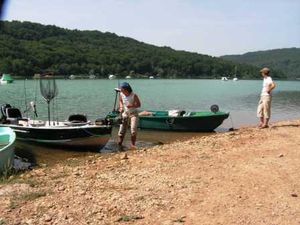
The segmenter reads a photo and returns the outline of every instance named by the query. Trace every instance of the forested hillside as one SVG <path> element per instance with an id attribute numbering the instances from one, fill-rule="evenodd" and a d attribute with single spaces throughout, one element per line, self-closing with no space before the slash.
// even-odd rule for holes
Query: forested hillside
<path id="1" fill-rule="evenodd" d="M 2 21 L 0 28 L 0 73 L 9 73 L 20 76 L 31 77 L 36 73 L 42 73 L 46 71 L 50 71 L 56 74 L 67 76 L 71 74 L 94 74 L 98 77 L 107 77 L 108 74 L 116 74 L 123 77 L 130 74 L 134 77 L 146 77 L 150 75 L 157 76 L 164 78 L 218 78 L 221 76 L 233 75 L 237 67 L 237 73 L 240 78 L 259 78 L 258 68 L 251 65 L 243 65 L 224 60 L 220 58 L 182 51 L 176 51 L 168 47 L 158 47 L 140 42 L 130 38 L 118 36 L 112 33 L 105 33 L 98 31 L 84 31 L 63 29 L 55 26 L 37 24 L 37 23 L 13 21 L 13 22 Z M 274 73 L 278 77 L 284 77 L 283 73 Z"/>
<path id="2" fill-rule="evenodd" d="M 228 55 L 221 57 L 224 59 L 230 60 L 234 62 L 241 63 L 245 63 L 256 66 L 261 67 L 269 67 L 275 70 L 282 71 L 287 77 L 291 79 L 300 77 L 300 48 L 286 48 L 284 49 L 278 49 L 265 51 L 251 52 L 241 55 Z"/>

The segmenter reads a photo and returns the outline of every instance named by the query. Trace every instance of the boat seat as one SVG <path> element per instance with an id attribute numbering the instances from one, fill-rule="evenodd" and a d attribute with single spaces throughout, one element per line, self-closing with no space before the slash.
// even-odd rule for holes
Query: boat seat
<path id="1" fill-rule="evenodd" d="M 23 118 L 21 113 L 19 109 L 18 108 L 8 107 L 10 108 L 6 108 L 6 120 L 12 124 L 18 124 L 19 120 L 28 121 L 28 119 L 27 118 Z"/>
<path id="2" fill-rule="evenodd" d="M 85 115 L 79 114 L 72 114 L 74 115 L 70 115 L 68 119 L 69 122 L 76 123 L 86 123 L 87 121 L 87 117 Z"/>
<path id="3" fill-rule="evenodd" d="M 68 126 L 81 126 L 92 123 L 86 119 L 88 118 L 84 115 L 80 114 L 72 114 L 74 115 L 70 115 L 68 119 L 64 124 Z"/>

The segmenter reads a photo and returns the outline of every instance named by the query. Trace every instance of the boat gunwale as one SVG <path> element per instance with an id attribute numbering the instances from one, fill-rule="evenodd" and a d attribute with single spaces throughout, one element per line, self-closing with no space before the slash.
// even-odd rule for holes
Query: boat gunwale
<path id="1" fill-rule="evenodd" d="M 32 129 L 38 130 L 40 129 L 57 130 L 61 130 L 82 129 L 88 129 L 107 128 L 111 128 L 111 125 L 92 125 L 74 126 L 54 126 L 29 126 L 24 126 L 12 124 L 1 124 L 2 127 L 9 127 L 13 129 L 21 129 L 19 130 Z"/>
<path id="2" fill-rule="evenodd" d="M 158 115 L 151 115 L 144 116 L 142 115 L 138 117 L 144 119 L 147 118 L 161 118 L 159 119 L 168 118 L 178 118 L 182 119 L 197 118 L 215 117 L 229 117 L 230 113 L 228 112 L 218 112 L 216 113 L 208 112 L 209 111 L 203 113 L 208 113 L 204 115 L 194 115 L 180 116 L 176 116 L 162 115 L 164 116 Z M 148 111 L 151 112 L 168 112 L 166 111 Z M 192 111 L 191 113 L 193 113 Z"/>

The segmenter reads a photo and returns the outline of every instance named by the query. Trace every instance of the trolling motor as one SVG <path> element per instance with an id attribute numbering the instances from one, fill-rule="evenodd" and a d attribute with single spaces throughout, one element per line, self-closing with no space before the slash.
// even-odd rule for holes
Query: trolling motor
<path id="1" fill-rule="evenodd" d="M 29 108 L 28 108 L 23 112 L 25 113 L 29 111 L 29 109 L 31 109 L 35 116 L 35 117 L 39 117 L 38 116 L 36 108 L 36 105 L 34 101 L 31 101 L 29 104 Z"/>
<path id="2" fill-rule="evenodd" d="M 31 101 L 30 104 L 31 108 L 34 113 L 34 114 L 37 118 L 38 116 L 36 108 L 36 105 L 34 101 Z"/>
<path id="3" fill-rule="evenodd" d="M 109 123 L 110 124 L 117 125 L 122 123 L 122 120 L 120 112 L 117 109 L 117 102 L 118 96 L 121 90 L 118 88 L 114 88 L 115 92 L 115 96 L 114 105 L 112 111 L 108 113 L 108 114 L 105 118 Z"/>

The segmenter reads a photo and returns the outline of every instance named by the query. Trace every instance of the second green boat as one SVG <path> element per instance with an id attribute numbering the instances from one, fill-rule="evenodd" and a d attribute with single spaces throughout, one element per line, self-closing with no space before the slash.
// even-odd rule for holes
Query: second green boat
<path id="1" fill-rule="evenodd" d="M 229 117 L 229 113 L 221 112 L 189 112 L 187 113 L 183 111 L 175 113 L 175 115 L 171 114 L 175 112 L 170 113 L 170 111 L 147 111 L 140 114 L 139 128 L 144 129 L 171 131 L 197 132 L 210 132 L 212 131 L 222 124 L 223 121 Z"/>

